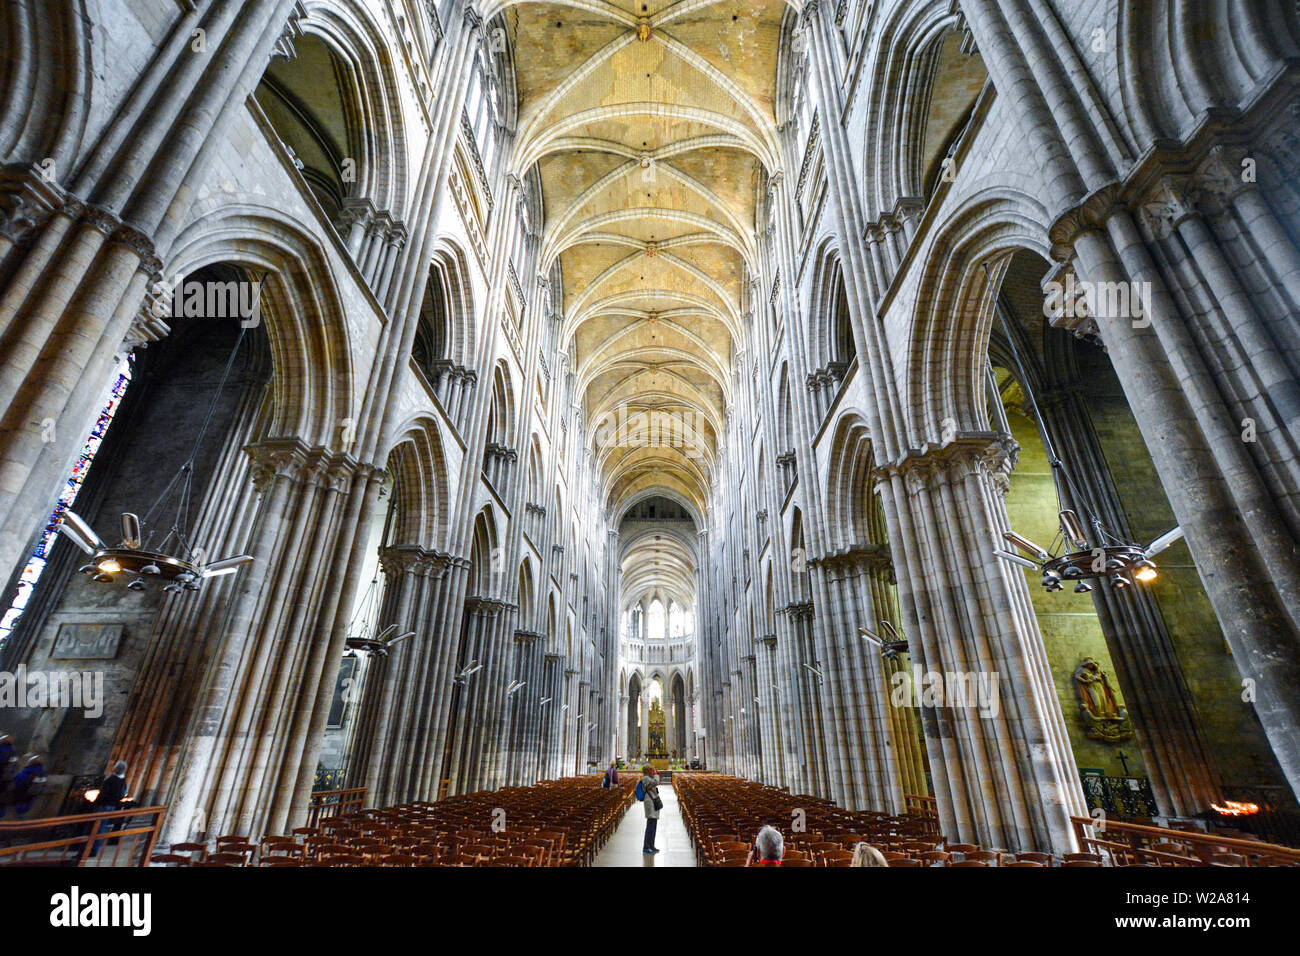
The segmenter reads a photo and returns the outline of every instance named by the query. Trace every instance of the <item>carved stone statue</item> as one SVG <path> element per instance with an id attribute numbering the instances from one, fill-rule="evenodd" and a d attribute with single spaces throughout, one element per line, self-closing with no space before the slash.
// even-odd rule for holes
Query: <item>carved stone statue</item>
<path id="1" fill-rule="evenodd" d="M 1080 705 L 1080 711 L 1088 738 L 1116 744 L 1133 737 L 1133 730 L 1126 711 L 1109 682 L 1108 676 L 1098 661 L 1092 658 L 1085 658 L 1078 666 L 1073 674 Z"/>

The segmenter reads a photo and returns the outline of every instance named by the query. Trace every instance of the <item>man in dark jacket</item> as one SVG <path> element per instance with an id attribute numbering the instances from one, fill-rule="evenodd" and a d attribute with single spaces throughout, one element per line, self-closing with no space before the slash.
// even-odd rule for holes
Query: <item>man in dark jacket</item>
<path id="1" fill-rule="evenodd" d="M 113 772 L 105 777 L 101 783 L 94 802 L 95 812 L 107 812 L 121 809 L 122 801 L 126 794 L 127 786 L 125 775 L 128 766 L 125 761 L 119 761 L 114 765 Z M 121 823 L 120 819 L 112 821 L 105 821 L 97 828 L 100 834 L 118 829 Z M 95 857 L 103 841 L 96 841 L 88 856 Z"/>
<path id="2" fill-rule="evenodd" d="M 120 809 L 123 798 L 126 793 L 126 786 L 125 774 L 128 764 L 124 761 L 118 761 L 114 766 L 113 773 L 105 777 L 100 786 L 98 795 L 95 801 L 96 811 L 107 811 Z"/>

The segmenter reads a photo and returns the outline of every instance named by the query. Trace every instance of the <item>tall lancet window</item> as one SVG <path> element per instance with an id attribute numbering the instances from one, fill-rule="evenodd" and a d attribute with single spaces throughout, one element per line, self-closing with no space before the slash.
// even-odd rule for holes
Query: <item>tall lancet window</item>
<path id="1" fill-rule="evenodd" d="M 666 635 L 665 627 L 666 621 L 665 609 L 661 601 L 657 598 L 651 602 L 647 612 L 647 639 L 662 640 Z"/>
<path id="2" fill-rule="evenodd" d="M 56 504 L 37 541 L 36 547 L 19 577 L 12 602 L 0 618 L 0 646 L 8 639 L 27 605 L 47 564 L 51 550 L 58 535 L 60 523 L 64 512 L 75 500 L 101 444 L 105 434 L 119 407 L 124 393 L 131 380 L 131 362 L 134 356 L 130 354 L 122 360 L 109 395 L 96 420 L 78 458 L 60 490 Z M 56 441 L 53 430 L 55 426 L 52 421 L 43 437 L 48 441 Z"/>

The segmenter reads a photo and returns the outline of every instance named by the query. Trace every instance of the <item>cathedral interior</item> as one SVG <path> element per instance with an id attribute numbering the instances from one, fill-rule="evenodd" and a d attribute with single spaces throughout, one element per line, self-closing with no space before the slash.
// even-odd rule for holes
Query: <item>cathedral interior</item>
<path id="1" fill-rule="evenodd" d="M 838 865 L 847 854 L 789 824 L 806 807 L 820 833 L 873 833 L 892 864 L 1018 863 L 1300 862 L 1300 182 L 1300 12 L 1280 0 L 9 0 L 0 7 L 0 691 L 0 830 L 98 811 L 121 823 L 149 807 L 150 863 L 175 866 L 241 846 L 248 864 L 288 839 L 291 861 L 374 861 L 366 820 L 406 826 L 424 841 L 391 845 L 394 863 L 641 865 L 642 766 L 662 781 L 664 866 L 730 862 L 728 827 L 785 820 L 787 861 Z M 538 840 L 448 841 L 484 807 L 509 807 Z M 124 792 L 96 806 L 118 766 Z"/>

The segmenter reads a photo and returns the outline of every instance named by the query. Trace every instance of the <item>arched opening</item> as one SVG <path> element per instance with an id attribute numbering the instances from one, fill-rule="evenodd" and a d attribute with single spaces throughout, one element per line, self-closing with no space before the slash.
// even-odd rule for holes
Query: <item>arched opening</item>
<path id="1" fill-rule="evenodd" d="M 297 54 L 293 59 L 273 58 L 254 95 L 281 140 L 292 153 L 297 168 L 328 218 L 337 224 L 341 222 L 344 200 L 353 192 L 359 163 L 368 158 L 355 132 L 362 120 L 355 80 L 345 62 L 318 36 L 306 35 L 294 43 Z"/>
<path id="2" fill-rule="evenodd" d="M 910 171 L 921 185 L 921 196 L 929 200 L 941 179 L 954 179 L 957 171 L 951 168 L 952 156 L 968 125 L 978 97 L 989 77 L 980 54 L 962 31 L 950 28 L 937 37 L 918 57 L 920 66 L 919 79 L 924 85 L 913 102 L 925 103 L 925 111 L 912 131 L 916 138 Z"/>
<path id="3" fill-rule="evenodd" d="M 1230 798 L 1277 805 L 1287 792 L 1282 774 L 1250 705 L 1240 699 L 1238 677 L 1214 612 L 1186 546 L 1181 541 L 1157 557 L 1158 578 L 1120 588 L 1104 577 L 1087 582 L 1092 591 L 1045 591 L 1034 573 L 1025 574 L 1088 803 L 1125 818 L 1151 817 L 1156 813 L 1200 814 L 1221 792 Z M 1111 362 L 1095 341 L 1053 327 L 1045 309 L 1043 284 L 1049 265 L 1035 254 L 1023 250 L 1009 257 L 997 292 L 988 371 L 988 421 L 1014 436 L 1020 451 L 1005 500 L 1012 529 L 1045 546 L 1060 536 L 1060 507 L 1080 513 L 1089 541 L 1099 535 L 1089 516 L 1099 519 L 1108 535 L 1145 545 L 1177 523 Z M 1215 727 L 1214 744 L 1206 743 L 1208 727 Z M 1054 468 L 1047 448 L 1053 449 L 1061 466 Z"/>
<path id="4" fill-rule="evenodd" d="M 77 573 L 87 558 L 58 526 L 69 505 L 110 546 L 123 538 L 121 515 L 139 515 L 141 546 L 199 564 L 249 551 L 259 498 L 250 480 L 254 463 L 244 447 L 262 440 L 268 427 L 273 363 L 267 332 L 269 307 L 259 305 L 260 284 L 236 264 L 220 263 L 190 273 L 177 292 L 170 336 L 121 360 L 118 376 L 90 436 L 53 435 L 51 440 L 84 442 L 82 455 L 60 488 L 51 489 L 52 519 L 31 541 L 29 562 L 9 584 L 3 659 L 9 671 L 21 664 L 31 671 L 66 669 L 66 659 L 93 655 L 109 684 L 123 691 L 106 696 L 102 715 L 92 719 L 79 709 L 41 708 L 15 710 L 5 729 L 20 744 L 72 776 L 101 773 L 112 747 L 134 746 L 141 729 L 129 719 L 141 710 L 140 700 L 195 692 L 192 683 L 205 665 L 200 655 L 190 654 L 177 664 L 167 685 L 144 687 L 159 646 L 169 647 L 182 633 L 190 646 L 219 639 L 205 614 L 229 599 L 248 570 L 204 581 L 194 592 L 171 593 L 144 575 L 115 574 L 108 582 Z M 161 768 L 142 768 L 135 787 L 144 795 L 159 785 Z M 178 729 L 149 727 L 149 748 L 161 748 Z M 255 308 L 263 308 L 260 321 L 244 328 Z M 103 727 L 117 728 L 118 742 L 103 733 Z M 91 628 L 74 626 L 79 621 L 98 622 Z"/>
<path id="5" fill-rule="evenodd" d="M 452 335 L 451 326 L 452 316 L 448 294 L 443 282 L 441 270 L 435 267 L 430 269 L 421 308 L 419 323 L 412 349 L 412 359 L 430 383 L 434 386 L 451 365 L 450 346 Z"/>
<path id="6" fill-rule="evenodd" d="M 844 282 L 837 261 L 835 271 L 835 280 L 829 308 L 831 338 L 830 342 L 831 368 L 841 379 L 857 354 Z"/>
<path id="7" fill-rule="evenodd" d="M 627 707 L 627 727 L 626 752 L 630 761 L 638 760 L 643 756 L 642 743 L 642 682 L 639 674 L 634 673 L 628 684 Z"/>
<path id="8" fill-rule="evenodd" d="M 653 760 L 664 760 L 667 756 L 667 725 L 665 709 L 665 691 L 662 678 L 655 675 L 646 686 L 647 749 L 644 756 Z"/>
<path id="9" fill-rule="evenodd" d="M 690 729 L 686 717 L 686 694 L 685 685 L 680 673 L 675 673 L 670 683 L 669 727 L 670 733 L 668 744 L 670 759 L 674 761 L 686 760 L 688 754 Z"/>
<path id="10" fill-rule="evenodd" d="M 665 609 L 662 601 L 657 597 L 650 602 L 647 612 L 647 640 L 663 640 L 665 636 Z"/>

